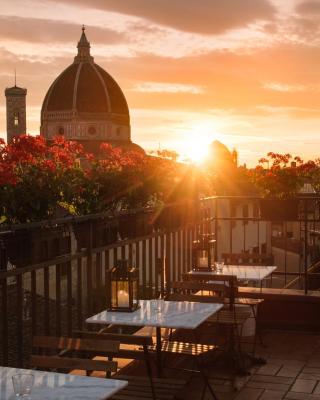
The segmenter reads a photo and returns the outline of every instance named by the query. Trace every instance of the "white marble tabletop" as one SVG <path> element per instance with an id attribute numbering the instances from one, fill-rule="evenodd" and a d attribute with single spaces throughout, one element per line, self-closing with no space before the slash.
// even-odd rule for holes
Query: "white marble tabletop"
<path id="1" fill-rule="evenodd" d="M 158 300 L 140 300 L 140 308 L 133 312 L 114 312 L 104 311 L 86 320 L 87 323 L 105 324 L 109 324 L 156 327 L 181 329 L 195 329 L 210 316 L 220 310 L 224 306 L 221 304 L 210 304 L 195 302 L 181 301 L 183 302 Z"/>
<path id="2" fill-rule="evenodd" d="M 112 396 L 121 389 L 127 386 L 128 382 L 114 379 L 98 378 L 74 375 L 40 371 L 2 367 L 0 365 L 0 400 L 15 400 L 16 398 L 13 390 L 12 375 L 20 373 L 32 373 L 35 378 L 34 385 L 29 400 L 103 400 Z"/>
<path id="3" fill-rule="evenodd" d="M 275 266 L 263 266 L 241 265 L 242 266 L 236 265 L 224 265 L 223 270 L 220 274 L 227 275 L 231 275 L 236 276 L 238 280 L 245 280 L 260 281 L 271 275 L 271 273 L 278 268 Z M 207 275 L 211 277 L 218 275 L 217 271 L 208 271 L 204 272 L 191 270 L 188 274 L 200 274 Z"/>

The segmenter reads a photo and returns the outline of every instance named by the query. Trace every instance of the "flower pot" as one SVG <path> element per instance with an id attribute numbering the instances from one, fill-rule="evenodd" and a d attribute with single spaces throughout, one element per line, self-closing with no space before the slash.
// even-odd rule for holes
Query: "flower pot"
<path id="1" fill-rule="evenodd" d="M 298 219 L 299 205 L 299 200 L 295 198 L 293 199 L 260 199 L 260 215 L 262 220 L 275 221 L 285 221 L 296 220 Z"/>

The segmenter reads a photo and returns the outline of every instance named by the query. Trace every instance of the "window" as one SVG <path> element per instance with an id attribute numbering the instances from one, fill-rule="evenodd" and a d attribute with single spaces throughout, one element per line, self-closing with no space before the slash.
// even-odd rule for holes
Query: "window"
<path id="1" fill-rule="evenodd" d="M 59 135 L 64 135 L 64 128 L 63 127 L 59 127 L 58 131 Z"/>
<path id="2" fill-rule="evenodd" d="M 243 206 L 243 218 L 248 218 L 249 216 L 249 208 L 247 204 L 246 204 L 244 205 Z M 244 224 L 248 224 L 248 221 L 244 220 L 243 222 Z"/>
<path id="3" fill-rule="evenodd" d="M 14 114 L 14 126 L 18 126 L 19 124 L 19 112 L 16 111 Z"/>
<path id="4" fill-rule="evenodd" d="M 253 217 L 255 218 L 259 218 L 259 205 L 255 203 L 253 205 Z"/>
<path id="5" fill-rule="evenodd" d="M 237 208 L 236 204 L 232 204 L 230 201 L 230 217 L 232 218 L 236 218 L 237 216 Z M 231 223 L 231 228 L 234 228 L 236 226 L 237 222 L 236 220 L 232 220 Z"/>
<path id="6" fill-rule="evenodd" d="M 121 129 L 119 126 L 116 131 L 116 135 L 119 137 L 121 133 Z"/>

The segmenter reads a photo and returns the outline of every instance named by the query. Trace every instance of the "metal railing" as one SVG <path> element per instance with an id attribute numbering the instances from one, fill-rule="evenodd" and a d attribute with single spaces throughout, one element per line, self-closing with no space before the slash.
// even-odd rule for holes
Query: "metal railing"
<path id="1" fill-rule="evenodd" d="M 121 214 L 116 216 L 107 214 L 64 219 L 20 226 L 6 227 L 0 234 L 2 268 L 0 272 L 0 365 L 24 366 L 30 354 L 32 336 L 37 334 L 54 335 L 72 335 L 73 331 L 83 328 L 85 319 L 105 308 L 106 272 L 118 259 L 128 259 L 129 263 L 138 267 L 142 299 L 159 295 L 171 281 L 177 280 L 192 267 L 191 243 L 198 238 L 200 233 L 210 232 L 216 236 L 215 259 L 220 259 L 223 253 L 271 254 L 278 270 L 266 284 L 281 287 L 303 288 L 307 293 L 310 282 L 308 273 L 317 274 L 319 263 L 319 246 L 317 233 L 319 226 L 318 198 L 300 200 L 302 209 L 311 211 L 300 215 L 295 222 L 271 222 L 262 220 L 256 207 L 258 199 L 249 197 L 217 197 L 202 200 L 199 204 L 191 203 L 169 207 L 162 210 L 144 210 Z M 286 245 L 286 239 L 279 244 L 272 241 L 273 230 L 282 228 L 295 235 L 300 244 L 298 253 L 293 252 L 291 247 Z M 21 249 L 24 259 L 19 256 L 17 249 Z M 313 202 L 312 213 L 308 202 Z"/>
<path id="2" fill-rule="evenodd" d="M 96 219 L 87 220 L 81 235 L 76 235 L 78 244 L 86 246 L 72 251 L 74 227 L 70 222 L 60 226 L 62 235 L 67 243 L 64 247 L 65 254 L 58 254 L 62 247 L 58 237 L 44 240 L 45 246 L 38 246 L 41 255 L 33 254 L 35 258 L 45 258 L 43 253 L 50 254 L 50 246 L 55 244 L 56 256 L 43 261 L 26 265 L 19 259 L 15 260 L 14 253 L 8 260 L 12 259 L 18 262 L 19 266 L 8 270 L 0 270 L 0 365 L 24 366 L 29 357 L 31 348 L 31 337 L 38 334 L 55 335 L 63 334 L 72 336 L 73 331 L 83 329 L 85 318 L 105 308 L 107 270 L 119 259 L 127 259 L 130 264 L 139 268 L 140 298 L 150 298 L 164 291 L 165 281 L 178 280 L 182 274 L 190 270 L 191 260 L 191 244 L 197 237 L 200 227 L 187 222 L 179 227 L 170 230 L 158 229 L 146 235 L 123 240 L 119 238 L 119 226 L 114 229 L 114 219 L 109 219 L 102 224 L 109 235 L 105 241 L 109 242 L 111 237 L 118 237 L 113 243 L 103 245 L 96 235 Z M 59 230 L 55 224 L 54 231 L 59 235 Z M 171 219 L 170 224 L 175 223 Z"/>

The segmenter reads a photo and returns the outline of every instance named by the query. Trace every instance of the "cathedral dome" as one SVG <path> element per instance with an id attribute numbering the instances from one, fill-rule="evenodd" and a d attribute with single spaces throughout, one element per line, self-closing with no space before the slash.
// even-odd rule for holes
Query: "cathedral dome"
<path id="1" fill-rule="evenodd" d="M 63 135 L 68 139 L 82 142 L 91 140 L 104 141 L 130 141 L 130 119 L 128 106 L 124 94 L 115 80 L 105 70 L 95 63 L 93 58 L 90 54 L 90 44 L 87 39 L 83 27 L 81 37 L 78 43 L 78 53 L 73 63 L 62 72 L 51 85 L 44 99 L 41 112 L 41 134 L 49 139 L 58 134 Z"/>
<path id="2" fill-rule="evenodd" d="M 103 69 L 98 65 L 93 62 L 75 62 L 64 70 L 53 83 L 48 91 L 43 104 L 42 112 L 49 111 L 66 111 L 73 110 L 79 113 L 112 113 L 121 115 L 129 120 L 129 112 L 126 100 L 121 89 L 114 79 Z"/>

